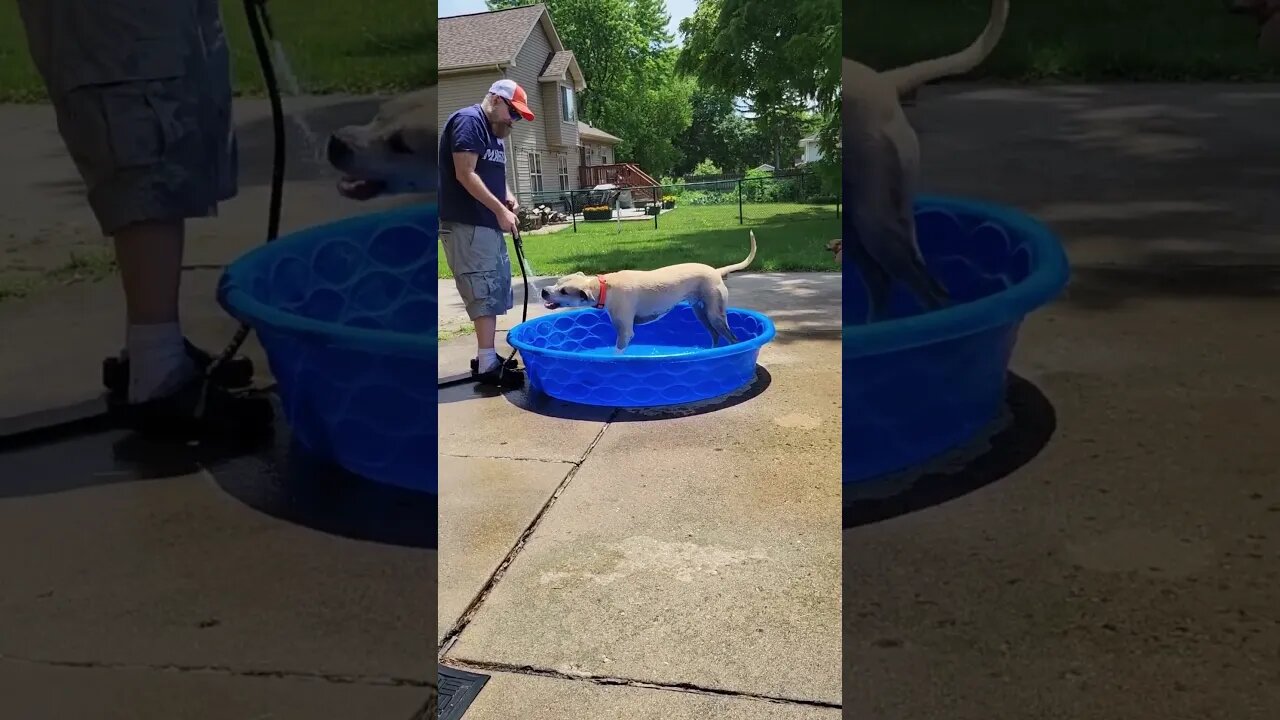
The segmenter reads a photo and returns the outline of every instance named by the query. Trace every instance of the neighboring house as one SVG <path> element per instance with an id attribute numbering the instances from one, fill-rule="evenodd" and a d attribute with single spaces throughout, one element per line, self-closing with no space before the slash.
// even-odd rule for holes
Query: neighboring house
<path id="1" fill-rule="evenodd" d="M 581 163 L 584 166 L 609 165 L 616 160 L 615 146 L 621 142 L 620 138 L 593 127 L 586 123 L 580 122 L 578 124 L 580 142 L 582 150 Z"/>
<path id="2" fill-rule="evenodd" d="M 821 160 L 824 155 L 820 147 L 819 137 L 815 134 L 804 137 L 798 143 L 802 150 L 802 154 L 796 164 L 800 166 Z M 836 147 L 841 147 L 841 143 L 838 139 Z"/>
<path id="3" fill-rule="evenodd" d="M 508 180 L 512 189 L 528 201 L 528 193 L 535 193 L 535 199 L 558 197 L 562 190 L 577 189 L 583 185 L 580 166 L 615 163 L 614 147 L 621 139 L 578 121 L 576 97 L 585 87 L 583 74 L 572 51 L 564 47 L 545 6 L 540 4 L 504 10 L 438 19 L 438 114 L 441 127 L 449 115 L 458 109 L 481 101 L 493 82 L 504 77 L 517 81 L 526 91 L 536 120 L 516 122 L 506 141 Z"/>
<path id="4" fill-rule="evenodd" d="M 818 161 L 822 159 L 823 154 L 819 145 L 819 140 L 816 134 L 802 138 L 798 144 L 802 148 L 802 152 L 798 162 L 801 165 Z"/>
<path id="5" fill-rule="evenodd" d="M 776 171 L 776 169 L 772 164 L 765 163 L 751 169 L 749 172 L 763 172 L 772 173 Z"/>

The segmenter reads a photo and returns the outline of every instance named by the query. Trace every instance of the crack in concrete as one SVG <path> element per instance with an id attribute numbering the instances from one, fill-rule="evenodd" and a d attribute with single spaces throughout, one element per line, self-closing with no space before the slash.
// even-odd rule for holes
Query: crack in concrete
<path id="1" fill-rule="evenodd" d="M 439 713 L 438 706 L 438 692 L 433 688 L 427 700 L 421 708 L 415 712 L 409 720 L 438 720 Z"/>
<path id="2" fill-rule="evenodd" d="M 600 441 L 614 419 L 618 415 L 618 411 L 614 410 L 576 462 L 569 463 L 571 467 L 555 490 L 534 518 L 517 539 L 515 543 L 481 589 L 446 633 L 439 645 L 438 653 L 441 660 L 457 640 L 496 586 L 546 516 L 581 468 L 585 461 Z"/>
<path id="3" fill-rule="evenodd" d="M 598 675 L 587 673 L 570 673 L 528 665 L 516 665 L 455 657 L 449 659 L 450 666 L 481 672 L 519 674 L 571 681 L 584 682 L 605 686 L 618 686 L 686 693 L 707 696 L 732 698 L 786 705 L 841 709 L 843 704 L 812 699 L 778 696 L 697 685 L 692 683 L 659 683 L 615 676 Z"/>
<path id="4" fill-rule="evenodd" d="M 350 684 L 391 687 L 421 687 L 435 689 L 435 680 L 427 680 L 389 676 L 368 676 L 364 675 L 283 670 L 262 670 L 242 669 L 219 665 L 190 665 L 174 664 L 156 665 L 140 663 L 119 663 L 96 661 L 60 660 L 22 657 L 0 654 L 0 661 L 4 661 L 51 667 L 104 670 L 145 671 L 220 675 L 249 678 L 305 680 L 325 682 L 332 684 Z"/>
<path id="5" fill-rule="evenodd" d="M 479 455 L 455 453 L 441 453 L 439 454 L 447 457 L 481 459 L 490 459 L 520 461 L 527 461 L 569 465 L 574 466 L 581 464 L 581 460 L 570 460 L 514 456 L 492 455 Z"/>

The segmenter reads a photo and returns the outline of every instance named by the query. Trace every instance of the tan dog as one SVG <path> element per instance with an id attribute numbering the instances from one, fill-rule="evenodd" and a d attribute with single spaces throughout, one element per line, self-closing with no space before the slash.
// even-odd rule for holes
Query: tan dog
<path id="1" fill-rule="evenodd" d="M 544 306 L 553 309 L 564 307 L 593 307 L 606 309 L 617 335 L 616 349 L 620 353 L 628 346 L 634 336 L 633 325 L 651 322 L 661 317 L 682 301 L 689 301 L 699 319 L 711 334 L 714 347 L 722 336 L 730 345 L 739 341 L 728 325 L 727 313 L 728 290 L 723 278 L 749 266 L 757 252 L 756 238 L 750 232 L 750 253 L 742 262 L 719 268 L 699 263 L 683 263 L 647 271 L 625 270 L 590 277 L 580 272 L 560 278 L 553 286 L 541 290 Z"/>
<path id="2" fill-rule="evenodd" d="M 845 57 L 842 72 L 843 169 L 848 211 L 851 249 L 869 292 L 869 322 L 885 317 L 893 279 L 905 283 L 927 308 L 937 308 L 948 302 L 947 292 L 927 271 L 917 243 L 913 204 L 919 182 L 920 150 L 918 137 L 902 109 L 901 98 L 931 81 L 969 71 L 986 59 L 1002 37 L 1009 13 L 1009 0 L 991 0 L 991 14 L 984 30 L 972 45 L 958 53 L 881 72 Z"/>
<path id="3" fill-rule="evenodd" d="M 1252 15 L 1259 25 L 1258 43 L 1259 49 L 1269 54 L 1280 56 L 1280 0 L 1225 0 L 1229 10 L 1234 13 Z"/>
<path id="4" fill-rule="evenodd" d="M 344 127 L 331 134 L 327 150 L 330 164 L 345 175 L 338 184 L 338 191 L 348 198 L 366 200 L 384 195 L 435 193 L 438 186 L 438 135 L 436 116 L 437 90 L 434 86 L 394 98 L 383 105 L 375 117 L 367 124 Z"/>
<path id="5" fill-rule="evenodd" d="M 828 251 L 833 253 L 834 259 L 837 265 L 842 265 L 842 239 L 833 239 L 827 243 L 826 248 Z"/>

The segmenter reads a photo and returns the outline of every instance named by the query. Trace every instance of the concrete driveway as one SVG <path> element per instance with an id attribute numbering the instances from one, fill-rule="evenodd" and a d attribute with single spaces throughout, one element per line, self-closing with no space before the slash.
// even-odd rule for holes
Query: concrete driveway
<path id="1" fill-rule="evenodd" d="M 763 311 L 776 322 L 778 337 L 761 351 L 762 380 L 750 392 L 719 407 L 685 413 L 655 414 L 571 407 L 524 391 L 498 394 L 467 385 L 442 391 L 439 409 L 440 445 L 439 635 L 442 663 L 495 675 L 466 717 L 547 719 L 572 717 L 685 718 L 836 718 L 840 715 L 839 561 L 839 274 L 746 274 L 729 277 L 731 304 Z M 441 345 L 440 373 L 465 372 L 475 338 L 464 336 Z M 466 318 L 451 281 L 441 281 L 441 326 L 456 326 Z M 519 307 L 498 326 L 504 331 L 520 319 Z M 546 313 L 536 300 L 529 316 Z"/>
<path id="2" fill-rule="evenodd" d="M 924 91 L 911 114 L 921 133 L 927 189 L 1013 204 L 1047 221 L 1064 238 L 1075 275 L 1064 298 L 1026 323 L 1013 365 L 1025 381 L 1013 395 L 1020 424 L 961 472 L 923 480 L 906 491 L 869 486 L 850 493 L 843 552 L 844 704 L 851 716 L 885 720 L 1031 718 L 1208 718 L 1261 720 L 1280 716 L 1280 464 L 1274 440 L 1280 421 L 1280 206 L 1275 201 L 1280 171 L 1280 88 L 1275 86 L 1131 85 L 1013 89 L 963 85 Z"/>

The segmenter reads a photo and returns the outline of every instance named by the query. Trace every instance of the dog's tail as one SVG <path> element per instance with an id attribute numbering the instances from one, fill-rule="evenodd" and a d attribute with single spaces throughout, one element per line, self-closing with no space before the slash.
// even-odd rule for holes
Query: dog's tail
<path id="1" fill-rule="evenodd" d="M 753 231 L 749 231 L 750 241 L 750 251 L 747 257 L 741 262 L 726 266 L 717 269 L 717 271 L 722 278 L 730 274 L 747 268 L 755 258 L 757 250 L 757 245 Z"/>
<path id="2" fill-rule="evenodd" d="M 924 61 L 886 71 L 882 74 L 896 87 L 899 98 L 930 82 L 946 77 L 962 74 L 971 70 L 983 62 L 995 48 L 1003 34 L 1010 10 L 1010 0 L 991 0 L 990 16 L 986 27 L 977 39 L 967 48 L 951 55 Z"/>

